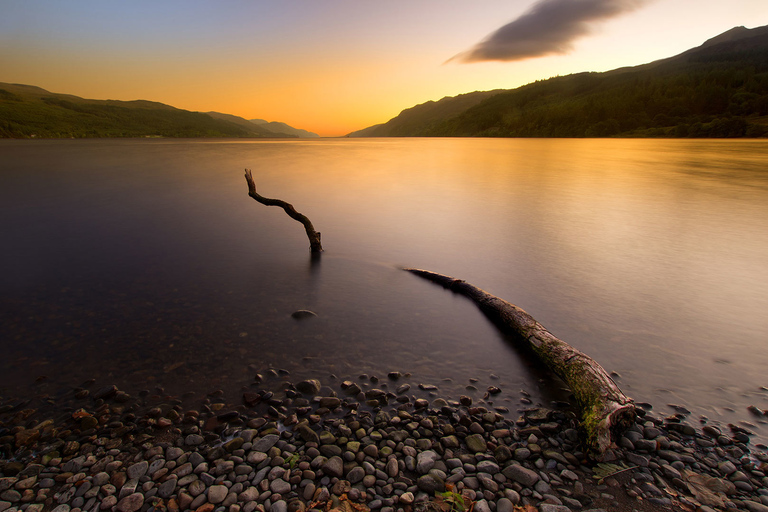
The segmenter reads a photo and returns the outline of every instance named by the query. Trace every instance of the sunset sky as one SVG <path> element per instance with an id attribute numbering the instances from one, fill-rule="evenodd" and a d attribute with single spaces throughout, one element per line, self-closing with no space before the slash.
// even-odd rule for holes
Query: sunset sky
<path id="1" fill-rule="evenodd" d="M 193 111 L 215 111 L 285 123 L 327 136 L 338 136 L 387 120 L 415 104 L 477 90 L 512 88 L 541 79 L 583 71 L 602 71 L 673 56 L 735 26 L 755 27 L 768 24 L 768 5 L 765 0 L 488 0 L 470 3 L 465 0 L 421 0 L 377 2 L 362 0 L 218 0 L 113 1 L 0 0 L 0 81 L 36 85 L 51 91 L 98 99 L 150 99 Z"/>

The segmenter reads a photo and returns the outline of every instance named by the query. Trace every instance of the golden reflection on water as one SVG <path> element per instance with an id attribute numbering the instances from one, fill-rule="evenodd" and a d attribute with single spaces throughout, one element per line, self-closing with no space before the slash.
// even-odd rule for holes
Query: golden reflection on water
<path id="1" fill-rule="evenodd" d="M 505 388 L 528 387 L 537 377 L 469 302 L 397 270 L 398 266 L 421 267 L 463 278 L 526 309 L 554 333 L 622 375 L 621 386 L 634 398 L 663 406 L 671 400 L 692 410 L 721 413 L 729 405 L 745 418 L 747 404 L 768 408 L 768 398 L 758 394 L 768 363 L 768 229 L 768 141 L 507 139 L 325 139 L 270 141 L 39 141 L 38 145 L 5 144 L 19 155 L 0 195 L 6 221 L 0 224 L 9 248 L 2 256 L 19 271 L 3 276 L 4 284 L 20 287 L 71 279 L 85 292 L 111 286 L 106 304 L 120 293 L 134 294 L 138 306 L 150 300 L 178 325 L 200 329 L 162 356 L 173 359 L 182 346 L 188 363 L 177 370 L 201 378 L 212 358 L 227 375 L 245 374 L 244 361 L 290 367 L 295 373 L 416 370 L 426 381 L 453 378 L 442 390 L 462 390 L 467 376 L 501 373 Z M 247 197 L 243 171 L 252 168 L 258 191 L 288 201 L 314 221 L 326 250 L 319 265 L 310 266 L 303 229 L 279 209 L 263 207 Z M 144 317 L 114 319 L 105 313 L 110 326 L 127 323 L 136 329 L 125 335 L 153 354 L 152 338 L 165 331 L 144 332 Z M 303 307 L 319 311 L 319 321 L 310 327 L 290 324 L 290 312 Z M 311 355 L 316 368 L 295 359 L 295 354 Z M 92 346 L 78 349 L 100 366 Z M 162 287 L 167 280 L 178 290 L 172 293 Z"/>

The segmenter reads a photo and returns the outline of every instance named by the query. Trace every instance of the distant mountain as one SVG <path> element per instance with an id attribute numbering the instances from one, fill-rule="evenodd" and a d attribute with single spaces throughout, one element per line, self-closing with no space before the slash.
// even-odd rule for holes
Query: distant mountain
<path id="1" fill-rule="evenodd" d="M 36 86 L 0 82 L 0 138 L 35 138 L 124 137 L 257 137 L 262 138 L 297 137 L 291 134 L 278 133 L 253 124 L 244 119 L 224 114 L 212 115 L 179 109 L 165 104 L 143 100 L 127 101 L 85 99 L 77 96 L 53 93 Z"/>
<path id="2" fill-rule="evenodd" d="M 469 108 L 502 91 L 473 92 L 453 97 L 445 97 L 438 101 L 429 101 L 402 111 L 398 116 L 385 123 L 377 125 L 349 134 L 348 137 L 377 137 L 400 136 L 410 136 L 417 133 L 426 133 L 444 121 L 463 112 Z"/>
<path id="3" fill-rule="evenodd" d="M 234 115 L 216 112 L 207 112 L 206 114 L 216 119 L 230 122 L 238 125 L 247 130 L 261 134 L 261 136 L 266 137 L 296 138 L 298 136 L 294 134 L 289 134 L 286 132 L 276 132 L 252 122 L 244 118 Z"/>
<path id="4" fill-rule="evenodd" d="M 348 134 L 354 136 L 606 137 L 768 137 L 768 26 L 751 29 L 737 27 L 710 39 L 700 46 L 673 57 L 638 66 L 622 68 L 602 73 L 581 73 L 539 81 L 511 90 L 491 91 L 477 102 L 479 92 L 422 104 L 406 110 L 386 123 Z M 460 102 L 466 96 L 466 101 L 473 104 L 463 107 Z M 450 108 L 438 109 L 441 103 Z"/>
<path id="5" fill-rule="evenodd" d="M 261 119 L 252 119 L 250 122 L 262 128 L 264 128 L 275 133 L 285 133 L 302 138 L 315 137 L 320 137 L 316 133 L 301 129 L 294 128 L 285 123 L 275 121 L 271 122 Z"/>

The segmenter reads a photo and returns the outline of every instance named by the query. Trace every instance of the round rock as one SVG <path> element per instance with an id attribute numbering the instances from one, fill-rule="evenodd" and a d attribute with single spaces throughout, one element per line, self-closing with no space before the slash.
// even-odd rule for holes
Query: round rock
<path id="1" fill-rule="evenodd" d="M 140 509 L 144 503 L 144 495 L 140 493 L 134 493 L 123 498 L 117 503 L 116 508 L 117 512 L 135 512 Z"/>
<path id="2" fill-rule="evenodd" d="M 223 502 L 226 497 L 228 493 L 228 488 L 223 485 L 211 485 L 208 490 L 208 501 L 213 504 L 217 504 Z"/>

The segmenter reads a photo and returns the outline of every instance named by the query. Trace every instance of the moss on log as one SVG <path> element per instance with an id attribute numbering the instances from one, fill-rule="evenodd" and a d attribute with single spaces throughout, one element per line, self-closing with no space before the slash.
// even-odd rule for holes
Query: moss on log
<path id="1" fill-rule="evenodd" d="M 636 412 L 633 400 L 625 395 L 602 367 L 595 360 L 556 337 L 524 310 L 465 281 L 425 270 L 406 268 L 409 272 L 439 284 L 446 288 L 469 298 L 495 323 L 504 331 L 515 335 L 525 343 L 551 371 L 564 380 L 572 391 L 581 413 L 581 423 L 586 435 L 587 447 L 593 457 L 600 458 L 605 451 L 620 434 L 634 423 Z"/>
<path id="2" fill-rule="evenodd" d="M 296 211 L 293 205 L 282 200 L 269 198 L 262 196 L 256 192 L 255 185 L 253 180 L 251 171 L 245 168 L 245 176 L 248 186 L 250 198 L 251 197 L 260 203 L 269 206 L 279 206 L 292 218 L 303 224 L 310 243 L 310 249 L 312 253 L 319 253 L 323 251 L 321 243 L 321 233 L 315 230 L 309 218 L 302 214 Z"/>

